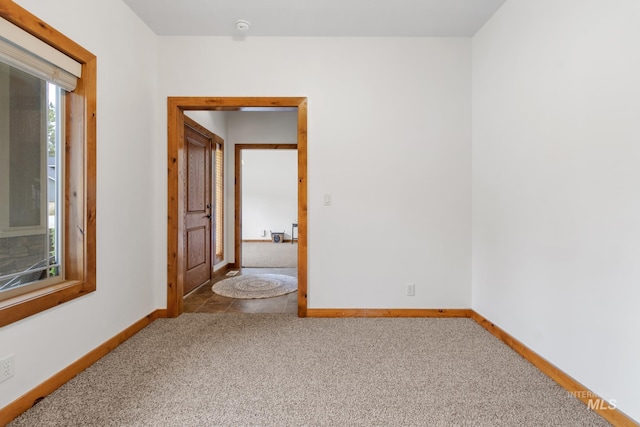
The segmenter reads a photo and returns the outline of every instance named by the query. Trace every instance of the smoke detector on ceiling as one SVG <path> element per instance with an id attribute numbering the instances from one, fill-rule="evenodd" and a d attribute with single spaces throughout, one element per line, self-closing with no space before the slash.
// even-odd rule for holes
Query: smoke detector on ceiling
<path id="1" fill-rule="evenodd" d="M 235 22 L 235 25 L 237 30 L 245 32 L 249 30 L 251 25 L 249 21 L 241 19 Z"/>

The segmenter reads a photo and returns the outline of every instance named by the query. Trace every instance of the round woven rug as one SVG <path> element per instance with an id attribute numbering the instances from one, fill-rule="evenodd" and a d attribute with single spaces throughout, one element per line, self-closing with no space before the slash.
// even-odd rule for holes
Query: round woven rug
<path id="1" fill-rule="evenodd" d="M 291 276 L 276 274 L 252 274 L 248 275 L 243 275 L 225 279 L 216 283 L 212 287 L 212 291 L 217 294 L 228 297 L 242 299 L 246 299 L 269 298 L 283 295 L 297 291 L 297 278 Z"/>

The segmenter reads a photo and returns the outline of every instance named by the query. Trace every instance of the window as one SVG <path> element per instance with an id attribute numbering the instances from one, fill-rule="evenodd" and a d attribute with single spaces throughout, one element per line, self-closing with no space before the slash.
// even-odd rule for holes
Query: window
<path id="1" fill-rule="evenodd" d="M 4 63 L 0 59 L 0 295 L 3 299 L 22 293 L 27 289 L 36 289 L 61 280 L 59 221 L 61 217 L 60 205 L 62 160 L 59 140 L 63 133 L 59 119 L 64 114 L 61 102 L 61 88 Z"/>
<path id="2" fill-rule="evenodd" d="M 84 295 L 95 290 L 95 143 L 96 57 L 12 2 L 8 2 L 0 10 L 0 327 Z"/>
<path id="3" fill-rule="evenodd" d="M 224 252 L 223 248 L 224 244 L 223 233 L 224 227 L 223 222 L 224 200 L 223 187 L 224 189 L 223 159 L 224 155 L 223 148 L 223 140 L 219 138 L 214 138 L 215 158 L 215 191 L 214 195 L 215 203 L 215 253 L 214 262 L 217 263 L 222 262 L 224 258 Z"/>

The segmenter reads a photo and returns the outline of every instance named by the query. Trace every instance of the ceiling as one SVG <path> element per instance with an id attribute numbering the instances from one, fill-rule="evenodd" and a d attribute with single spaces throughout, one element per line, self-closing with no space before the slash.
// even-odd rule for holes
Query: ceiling
<path id="1" fill-rule="evenodd" d="M 472 37 L 506 0 L 276 0 L 123 0 L 158 36 L 276 36 L 373 37 L 377 36 L 392 37 Z M 247 33 L 236 29 L 235 22 L 241 19 L 249 21 L 251 26 Z"/>

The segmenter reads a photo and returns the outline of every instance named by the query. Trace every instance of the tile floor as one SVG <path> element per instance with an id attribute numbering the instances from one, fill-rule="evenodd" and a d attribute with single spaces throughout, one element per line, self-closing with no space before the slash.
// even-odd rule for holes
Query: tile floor
<path id="1" fill-rule="evenodd" d="M 297 313 L 298 305 L 298 292 L 294 292 L 283 296 L 260 299 L 237 299 L 221 296 L 214 293 L 211 288 L 215 282 L 228 278 L 225 275 L 214 279 L 210 282 L 201 286 L 193 291 L 184 298 L 184 313 L 260 313 Z M 284 274 L 296 277 L 297 273 L 297 268 L 242 268 L 239 274 L 259 274 L 263 273 L 276 274 Z"/>

